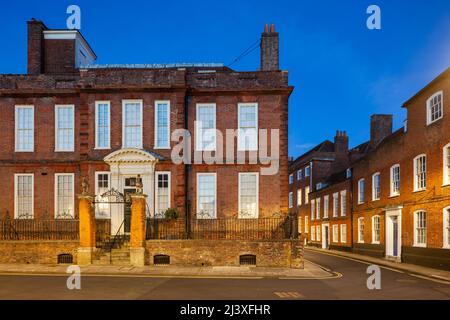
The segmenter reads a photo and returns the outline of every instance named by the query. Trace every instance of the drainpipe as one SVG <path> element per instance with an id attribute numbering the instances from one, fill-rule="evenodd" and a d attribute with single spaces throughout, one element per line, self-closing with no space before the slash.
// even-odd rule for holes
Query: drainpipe
<path id="1" fill-rule="evenodd" d="M 188 185 L 189 181 L 189 177 L 191 166 L 190 164 L 184 164 L 185 176 L 185 219 L 186 217 L 185 225 L 185 229 L 186 237 L 190 239 L 190 202 L 188 194 L 189 190 L 189 186 Z M 184 107 L 184 127 L 187 131 L 188 127 L 188 113 L 189 103 L 191 99 L 191 97 L 187 95 L 187 92 L 185 92 Z M 191 150 L 186 151 L 191 153 Z"/>

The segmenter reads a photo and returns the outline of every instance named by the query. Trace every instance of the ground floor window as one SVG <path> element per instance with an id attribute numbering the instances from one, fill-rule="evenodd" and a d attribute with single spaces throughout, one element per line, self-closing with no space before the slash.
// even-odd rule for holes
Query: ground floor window
<path id="1" fill-rule="evenodd" d="M 346 243 L 347 235 L 347 225 L 345 224 L 341 224 L 340 227 L 340 242 L 342 243 Z"/>
<path id="2" fill-rule="evenodd" d="M 167 209 L 170 208 L 170 172 L 156 172 L 155 177 L 156 184 L 155 193 L 156 191 L 155 198 L 155 216 L 163 216 Z"/>
<path id="3" fill-rule="evenodd" d="M 373 216 L 372 219 L 372 243 L 377 244 L 381 243 L 380 242 L 380 217 L 378 216 Z"/>
<path id="4" fill-rule="evenodd" d="M 34 188 L 34 184 L 33 180 L 34 178 L 33 174 L 15 174 L 15 206 L 14 217 L 17 219 L 31 219 L 34 217 L 33 208 L 33 200 L 34 194 L 33 190 Z"/>
<path id="5" fill-rule="evenodd" d="M 55 174 L 55 218 L 64 219 L 74 219 L 74 174 Z"/>
<path id="6" fill-rule="evenodd" d="M 305 216 L 305 228 L 304 226 L 305 230 L 305 233 L 308 233 L 309 228 L 308 225 L 309 223 L 308 218 L 309 220 L 308 216 Z"/>
<path id="7" fill-rule="evenodd" d="M 417 246 L 422 246 L 422 247 L 426 246 L 426 233 L 427 229 L 426 212 L 421 210 L 422 211 L 416 211 L 414 214 L 414 245 Z"/>
<path id="8" fill-rule="evenodd" d="M 321 241 L 321 226 L 320 225 L 316 226 L 317 230 L 316 228 L 316 241 Z"/>
<path id="9" fill-rule="evenodd" d="M 339 226 L 337 224 L 332 226 L 332 233 L 333 231 L 332 241 L 336 243 L 340 240 L 338 238 L 339 234 L 338 236 L 339 230 Z"/>
<path id="10" fill-rule="evenodd" d="M 450 248 L 450 206 L 446 208 L 445 207 L 444 212 L 443 220 L 444 224 L 444 247 L 446 248 Z"/>
<path id="11" fill-rule="evenodd" d="M 110 218 L 110 206 L 108 197 L 102 197 L 103 194 L 107 192 L 110 188 L 110 172 L 96 172 L 96 200 L 97 202 L 95 206 L 95 213 L 97 218 Z"/>
<path id="12" fill-rule="evenodd" d="M 239 218 L 258 218 L 258 201 L 259 178 L 258 173 L 239 173 L 239 181 L 238 185 L 239 189 Z"/>
<path id="13" fill-rule="evenodd" d="M 197 173 L 197 218 L 201 218 L 205 219 L 216 218 L 216 173 Z"/>
<path id="14" fill-rule="evenodd" d="M 359 219 L 358 217 L 358 242 L 360 243 L 364 243 L 364 217 L 360 217 Z"/>
<path id="15" fill-rule="evenodd" d="M 316 231 L 315 233 L 316 229 L 315 226 L 311 226 L 311 240 L 313 241 L 317 240 L 315 239 Z"/>

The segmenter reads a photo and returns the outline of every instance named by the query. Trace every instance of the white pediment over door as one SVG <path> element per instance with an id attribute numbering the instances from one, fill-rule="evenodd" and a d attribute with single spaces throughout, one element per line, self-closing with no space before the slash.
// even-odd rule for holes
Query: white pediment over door
<path id="1" fill-rule="evenodd" d="M 138 164 L 151 163 L 155 163 L 162 159 L 162 157 L 154 153 L 145 150 L 132 148 L 127 148 L 123 149 L 120 149 L 113 152 L 106 156 L 104 159 L 105 162 L 111 165 L 114 164 Z"/>

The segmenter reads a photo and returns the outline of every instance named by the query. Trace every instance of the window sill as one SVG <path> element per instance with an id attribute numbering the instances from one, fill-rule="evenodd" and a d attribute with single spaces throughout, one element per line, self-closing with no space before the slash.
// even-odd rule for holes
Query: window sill
<path id="1" fill-rule="evenodd" d="M 426 248 L 426 244 L 414 244 L 413 247 Z"/>
<path id="2" fill-rule="evenodd" d="M 427 126 L 429 126 L 437 122 L 442 119 L 443 119 L 443 116 L 442 116 L 439 118 L 429 122 L 427 120 Z"/>
<path id="3" fill-rule="evenodd" d="M 389 198 L 395 198 L 400 196 L 400 194 L 392 194 L 394 195 L 390 195 Z"/>
<path id="4" fill-rule="evenodd" d="M 378 199 L 372 199 L 372 202 L 380 201 L 380 198 L 376 198 Z"/>
<path id="5" fill-rule="evenodd" d="M 155 145 L 154 149 L 157 150 L 169 150 L 171 149 L 169 145 L 169 147 L 156 147 Z M 199 151 L 207 151 L 211 152 L 216 150 L 196 150 Z"/>
<path id="6" fill-rule="evenodd" d="M 109 150 L 112 148 L 108 147 L 95 147 L 94 150 Z"/>
<path id="7" fill-rule="evenodd" d="M 424 189 L 413 190 L 413 193 L 418 193 L 426 191 L 426 188 Z"/>
<path id="8" fill-rule="evenodd" d="M 381 243 L 378 241 L 374 241 L 376 242 L 372 242 L 372 244 L 376 244 L 379 245 Z"/>
<path id="9" fill-rule="evenodd" d="M 33 150 L 16 150 L 13 152 L 18 153 L 32 153 L 35 151 Z"/>
<path id="10" fill-rule="evenodd" d="M 69 152 L 75 152 L 75 150 L 56 150 L 53 152 L 58 152 L 59 153 L 64 152 L 68 153 Z"/>
<path id="11" fill-rule="evenodd" d="M 447 182 L 443 184 L 442 187 L 450 187 L 450 182 Z"/>

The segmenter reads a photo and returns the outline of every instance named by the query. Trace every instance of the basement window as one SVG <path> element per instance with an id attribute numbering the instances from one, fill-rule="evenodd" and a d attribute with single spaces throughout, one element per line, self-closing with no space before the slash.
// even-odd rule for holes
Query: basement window
<path id="1" fill-rule="evenodd" d="M 239 262 L 241 266 L 244 265 L 251 265 L 256 266 L 256 255 L 247 254 L 245 255 L 240 255 L 239 258 Z"/>
<path id="2" fill-rule="evenodd" d="M 153 258 L 153 264 L 156 265 L 169 265 L 170 263 L 170 256 L 168 255 L 155 255 Z"/>
<path id="3" fill-rule="evenodd" d="M 72 264 L 73 262 L 73 256 L 72 254 L 68 254 L 64 253 L 65 254 L 59 254 L 57 257 L 57 263 L 60 264 Z"/>

